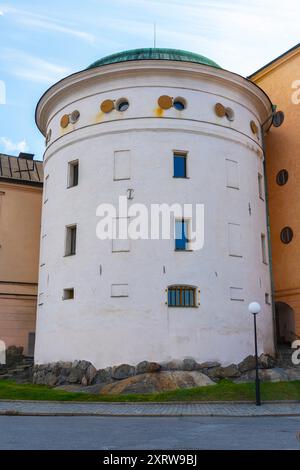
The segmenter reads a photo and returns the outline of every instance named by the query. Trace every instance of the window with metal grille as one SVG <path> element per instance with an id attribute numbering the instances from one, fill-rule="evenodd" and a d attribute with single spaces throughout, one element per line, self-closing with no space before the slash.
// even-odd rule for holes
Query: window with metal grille
<path id="1" fill-rule="evenodd" d="M 71 226 L 67 226 L 66 229 L 66 243 L 65 256 L 75 255 L 76 253 L 76 242 L 77 226 L 75 225 Z"/>
<path id="2" fill-rule="evenodd" d="M 172 286 L 168 287 L 168 307 L 196 307 L 196 287 L 176 285 L 178 286 Z"/>

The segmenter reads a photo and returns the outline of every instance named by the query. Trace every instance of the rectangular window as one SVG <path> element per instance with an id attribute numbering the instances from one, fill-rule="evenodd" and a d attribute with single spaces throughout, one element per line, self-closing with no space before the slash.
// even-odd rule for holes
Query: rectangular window
<path id="1" fill-rule="evenodd" d="M 67 288 L 63 290 L 63 300 L 69 300 L 74 299 L 74 288 Z"/>
<path id="2" fill-rule="evenodd" d="M 178 219 L 180 220 L 175 220 L 175 250 L 179 251 L 183 251 L 188 250 L 189 241 L 188 237 L 189 231 L 189 221 L 184 219 Z"/>
<path id="3" fill-rule="evenodd" d="M 48 174 L 45 178 L 44 183 L 44 189 L 43 187 L 44 195 L 44 202 L 45 204 L 48 200 L 49 181 L 49 176 Z"/>
<path id="4" fill-rule="evenodd" d="M 266 292 L 265 295 L 265 303 L 269 305 L 271 304 L 270 298 L 270 294 Z"/>
<path id="5" fill-rule="evenodd" d="M 76 224 L 71 226 L 67 226 L 66 229 L 66 237 L 65 252 L 65 256 L 75 255 L 76 253 L 76 240 L 77 228 Z"/>
<path id="6" fill-rule="evenodd" d="M 40 294 L 39 292 L 38 299 L 38 306 L 42 306 L 43 304 L 44 298 L 44 294 L 42 291 Z"/>
<path id="7" fill-rule="evenodd" d="M 241 228 L 239 224 L 229 223 L 228 226 L 229 247 L 229 255 L 231 256 L 242 257 Z"/>
<path id="8" fill-rule="evenodd" d="M 265 234 L 261 234 L 261 243 L 262 259 L 263 263 L 267 264 L 268 263 L 267 256 L 266 237 Z"/>
<path id="9" fill-rule="evenodd" d="M 226 159 L 226 185 L 228 188 L 239 189 L 239 181 L 238 166 L 238 162 L 228 159 Z"/>
<path id="10" fill-rule="evenodd" d="M 131 178 L 131 154 L 129 150 L 124 150 L 120 151 L 115 151 L 114 154 L 114 179 L 115 181 L 120 180 L 127 180 Z"/>
<path id="11" fill-rule="evenodd" d="M 128 284 L 112 284 L 111 287 L 111 297 L 128 297 L 129 295 L 128 288 Z"/>
<path id="12" fill-rule="evenodd" d="M 259 195 L 260 199 L 264 200 L 264 192 L 263 177 L 259 172 L 258 174 L 258 187 Z"/>
<path id="13" fill-rule="evenodd" d="M 168 288 L 168 307 L 196 307 L 196 290 L 194 287 L 184 286 L 172 286 Z"/>
<path id="14" fill-rule="evenodd" d="M 79 164 L 78 160 L 70 162 L 69 161 L 68 168 L 68 188 L 73 187 L 78 185 L 79 169 Z"/>
<path id="15" fill-rule="evenodd" d="M 177 178 L 186 178 L 187 176 L 187 165 L 186 167 L 187 159 L 187 154 L 181 153 L 174 153 L 173 157 L 174 169 L 174 177 Z"/>
<path id="16" fill-rule="evenodd" d="M 129 217 L 118 217 L 113 219 L 113 231 L 112 248 L 112 252 L 130 252 L 131 240 L 128 235 L 128 231 Z"/>
<path id="17" fill-rule="evenodd" d="M 235 301 L 244 301 L 243 290 L 243 288 L 235 287 L 230 287 L 230 300 Z"/>

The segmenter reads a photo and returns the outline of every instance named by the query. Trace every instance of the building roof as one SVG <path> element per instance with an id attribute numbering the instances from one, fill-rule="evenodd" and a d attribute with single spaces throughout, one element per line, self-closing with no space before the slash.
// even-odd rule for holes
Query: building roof
<path id="1" fill-rule="evenodd" d="M 0 182 L 3 181 L 21 184 L 27 184 L 37 186 L 42 186 L 43 182 L 43 162 L 31 159 L 33 156 L 26 158 L 27 154 L 21 153 L 19 157 L 2 154 L 0 154 Z"/>
<path id="2" fill-rule="evenodd" d="M 138 49 L 128 50 L 110 55 L 100 59 L 91 64 L 87 69 L 90 69 L 105 65 L 128 61 L 147 60 L 169 60 L 176 61 L 191 62 L 214 67 L 221 68 L 218 64 L 206 57 L 192 52 L 177 49 L 161 48 L 140 48 Z"/>
<path id="3" fill-rule="evenodd" d="M 294 46 L 277 57 L 266 64 L 250 75 L 247 78 L 251 80 L 257 76 L 268 70 L 268 69 L 280 64 L 281 63 L 287 60 L 294 55 L 300 52 L 300 43 L 299 43 Z"/>

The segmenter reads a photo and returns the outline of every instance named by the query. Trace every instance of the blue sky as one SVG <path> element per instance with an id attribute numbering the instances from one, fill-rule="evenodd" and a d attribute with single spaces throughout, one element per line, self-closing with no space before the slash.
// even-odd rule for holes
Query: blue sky
<path id="1" fill-rule="evenodd" d="M 22 150 L 35 153 L 37 159 L 42 159 L 44 148 L 44 139 L 36 128 L 34 118 L 35 107 L 39 98 L 46 89 L 62 77 L 84 68 L 97 59 L 108 54 L 131 48 L 153 46 L 153 22 L 157 23 L 157 47 L 168 47 L 185 49 L 205 55 L 219 63 L 222 67 L 246 76 L 299 42 L 300 2 L 295 0 L 238 0 L 234 1 L 220 0 L 86 0 L 82 2 L 74 0 L 19 0 L 4 2 L 0 1 L 0 152 L 16 155 Z M 1 104 L 3 100 L 3 82 L 6 89 L 6 104 Z"/>

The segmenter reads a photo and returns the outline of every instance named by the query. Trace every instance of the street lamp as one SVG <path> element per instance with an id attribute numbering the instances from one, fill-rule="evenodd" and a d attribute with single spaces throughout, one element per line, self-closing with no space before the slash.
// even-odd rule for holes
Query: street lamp
<path id="1" fill-rule="evenodd" d="M 260 386 L 259 373 L 258 364 L 257 337 L 256 316 L 256 315 L 260 313 L 261 309 L 260 303 L 256 302 L 251 302 L 248 307 L 249 312 L 253 314 L 254 320 L 254 330 L 255 350 L 256 370 L 256 406 L 261 406 L 260 390 Z"/>

